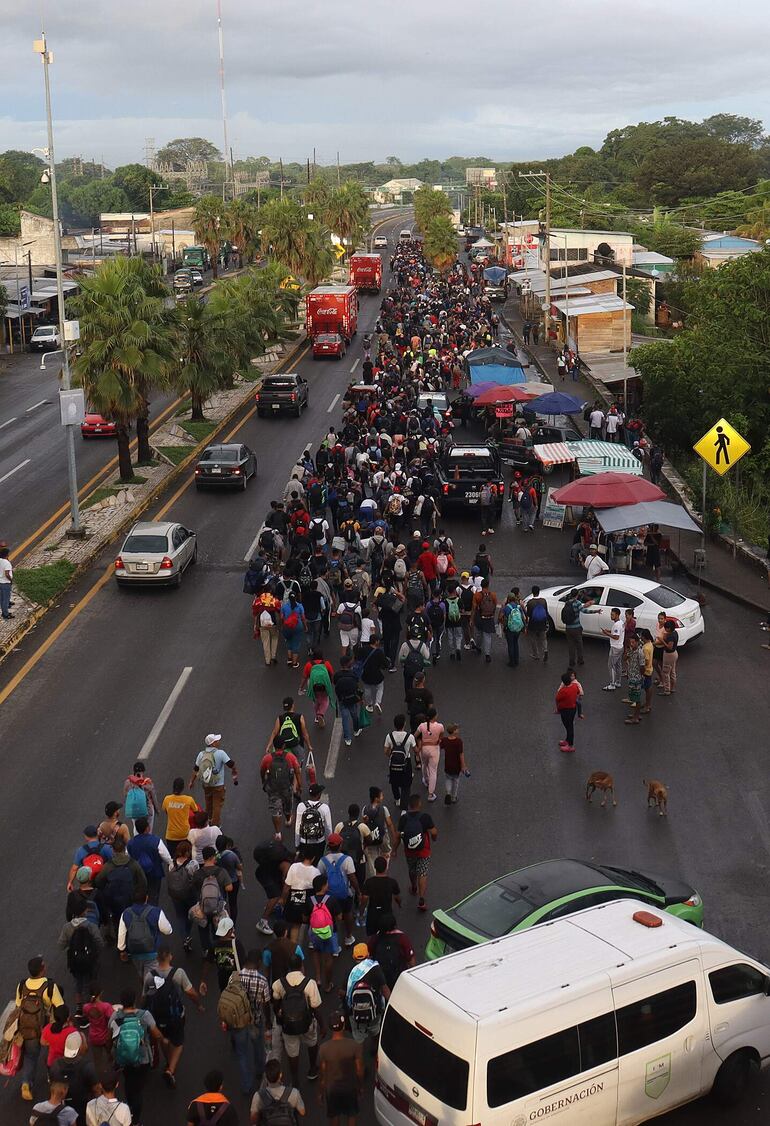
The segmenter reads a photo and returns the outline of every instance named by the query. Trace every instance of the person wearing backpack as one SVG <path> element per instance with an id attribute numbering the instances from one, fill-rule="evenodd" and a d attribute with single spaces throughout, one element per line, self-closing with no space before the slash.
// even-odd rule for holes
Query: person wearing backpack
<path id="1" fill-rule="evenodd" d="M 113 853 L 112 859 L 104 865 L 94 880 L 99 908 L 102 921 L 111 926 L 116 935 L 121 916 L 134 900 L 136 896 L 145 896 L 147 892 L 147 878 L 141 866 L 128 854 L 124 838 L 116 836 L 112 845 Z"/>
<path id="2" fill-rule="evenodd" d="M 422 802 L 419 794 L 412 794 L 409 800 L 408 809 L 400 815 L 393 851 L 394 858 L 402 842 L 410 881 L 410 890 L 413 895 L 418 895 L 418 910 L 427 911 L 425 899 L 433 843 L 437 837 L 437 831 L 431 816 L 422 811 Z"/>
<path id="3" fill-rule="evenodd" d="M 112 1037 L 114 1065 L 122 1072 L 127 1103 L 131 1110 L 133 1124 L 141 1123 L 144 1090 L 149 1074 L 153 1056 L 152 1043 L 156 1043 L 165 1051 L 165 1038 L 158 1028 L 154 1018 L 148 1010 L 136 1007 L 137 994 L 135 988 L 127 987 L 121 991 L 119 1008 L 114 1012 L 108 1026 Z"/>
<path id="4" fill-rule="evenodd" d="M 384 753 L 388 761 L 388 773 L 395 804 L 403 811 L 407 806 L 413 778 L 413 757 L 416 747 L 416 739 L 406 727 L 406 717 L 402 712 L 394 716 L 394 727 L 386 737 L 384 743 Z"/>
<path id="5" fill-rule="evenodd" d="M 334 831 L 329 805 L 321 800 L 324 790 L 323 784 L 315 783 L 310 786 L 308 800 L 298 803 L 295 822 L 295 847 L 303 847 L 309 850 L 313 857 L 313 863 L 317 864 L 323 854 L 327 837 Z"/>
<path id="6" fill-rule="evenodd" d="M 439 592 L 433 592 L 426 608 L 426 615 L 430 624 L 431 635 L 430 646 L 433 665 L 436 665 L 441 655 L 441 647 L 447 619 L 447 605 Z"/>
<path id="7" fill-rule="evenodd" d="M 280 603 L 269 589 L 265 589 L 256 594 L 252 603 L 252 613 L 254 622 L 253 631 L 254 639 L 259 638 L 262 644 L 264 661 L 266 666 L 276 665 L 279 632 L 278 627 L 278 620 L 280 609 Z"/>
<path id="8" fill-rule="evenodd" d="M 171 857 L 165 844 L 158 835 L 151 833 L 148 818 L 143 816 L 136 819 L 135 824 L 136 835 L 129 842 L 127 847 L 129 855 L 140 864 L 147 880 L 149 902 L 157 905 L 166 868 L 171 865 Z"/>
<path id="9" fill-rule="evenodd" d="M 481 533 L 482 537 L 494 534 L 494 521 L 495 487 L 489 482 L 484 482 L 479 493 L 479 507 L 481 519 Z"/>
<path id="10" fill-rule="evenodd" d="M 337 925 L 340 914 L 340 903 L 329 894 L 328 879 L 324 870 L 314 879 L 312 893 L 309 897 L 309 946 L 313 956 L 316 980 L 326 993 L 331 992 L 333 987 L 332 978 L 333 959 L 339 955 L 340 947 L 337 931 Z"/>
<path id="11" fill-rule="evenodd" d="M 525 627 L 526 622 L 518 588 L 513 588 L 506 597 L 506 601 L 499 611 L 498 621 L 503 633 L 508 651 L 508 667 L 517 667 L 519 663 L 519 638 Z"/>
<path id="12" fill-rule="evenodd" d="M 343 590 L 343 595 L 339 602 L 335 612 L 339 632 L 341 648 L 343 652 L 347 650 L 354 651 L 359 642 L 362 617 L 362 610 L 359 598 L 354 587 L 353 579 L 349 577 L 344 579 Z"/>
<path id="13" fill-rule="evenodd" d="M 213 733 L 206 735 L 204 750 L 200 752 L 196 758 L 188 788 L 193 789 L 196 779 L 200 778 L 203 785 L 205 810 L 212 826 L 221 826 L 221 816 L 225 798 L 225 768 L 229 769 L 232 774 L 233 785 L 238 786 L 238 771 L 234 759 L 220 747 L 222 734 Z"/>
<path id="14" fill-rule="evenodd" d="M 366 940 L 370 958 L 376 959 L 382 969 L 389 989 L 393 989 L 401 973 L 416 964 L 416 957 L 413 945 L 408 935 L 397 927 L 395 916 L 391 913 L 382 914 L 377 932 L 369 936 Z"/>
<path id="15" fill-rule="evenodd" d="M 76 1006 L 80 1007 L 84 1000 L 88 998 L 90 983 L 96 979 L 100 953 L 105 944 L 99 927 L 87 917 L 88 901 L 81 896 L 81 902 L 76 908 L 77 914 L 63 926 L 58 939 L 58 946 L 66 952 L 68 969 L 74 980 L 75 988 L 74 997 Z"/>
<path id="16" fill-rule="evenodd" d="M 253 1098 L 250 1109 L 250 1121 L 253 1126 L 297 1126 L 297 1116 L 304 1118 L 306 1111 L 299 1089 L 284 1084 L 280 1059 L 270 1058 L 265 1067 L 265 1081 Z"/>
<path id="17" fill-rule="evenodd" d="M 97 833 L 99 841 L 112 847 L 116 838 L 120 837 L 126 845 L 131 835 L 128 826 L 120 820 L 122 807 L 120 803 L 113 801 L 108 801 L 104 806 L 105 818 L 98 824 Z"/>
<path id="18" fill-rule="evenodd" d="M 203 1079 L 204 1092 L 190 1103 L 187 1110 L 186 1119 L 187 1126 L 239 1126 L 239 1118 L 235 1108 L 223 1093 L 224 1077 L 221 1071 L 215 1069 L 206 1073 Z"/>
<path id="19" fill-rule="evenodd" d="M 170 1088 L 176 1087 L 176 1072 L 183 1050 L 185 1038 L 185 1011 L 184 996 L 190 997 L 200 1013 L 204 1011 L 202 999 L 183 968 L 172 966 L 172 953 L 169 946 L 163 945 L 158 948 L 157 967 L 147 972 L 143 984 L 143 1000 L 147 1009 L 152 1015 L 165 1040 L 164 1049 L 166 1064 L 162 1077 Z"/>
<path id="20" fill-rule="evenodd" d="M 202 849 L 202 864 L 193 876 L 193 885 L 196 895 L 196 902 L 189 915 L 198 923 L 202 949 L 207 956 L 211 954 L 214 944 L 214 932 L 220 918 L 226 911 L 228 894 L 232 889 L 232 882 L 226 870 L 218 864 L 217 851 L 213 845 L 208 845 Z"/>
<path id="21" fill-rule="evenodd" d="M 61 1082 L 67 1084 L 66 1106 L 76 1111 L 79 1123 L 84 1120 L 87 1102 L 97 1093 L 99 1082 L 95 1067 L 88 1053 L 88 1044 L 79 1030 L 73 1029 L 68 1033 L 60 1056 L 49 1068 L 49 1077 L 52 1082 Z"/>
<path id="22" fill-rule="evenodd" d="M 269 814 L 273 821 L 275 841 L 281 841 L 283 827 L 291 824 L 292 818 L 294 795 L 301 793 L 302 785 L 300 763 L 294 754 L 286 751 L 283 737 L 277 734 L 273 739 L 271 748 L 263 757 L 260 764 L 260 773 L 263 789 L 267 796 Z"/>
<path id="23" fill-rule="evenodd" d="M 117 1095 L 119 1080 L 118 1076 L 114 1071 L 110 1070 L 101 1075 L 100 1079 L 101 1093 L 89 1102 L 86 1107 L 86 1113 L 85 1126 L 131 1126 L 132 1118 L 130 1109 L 127 1103 L 120 1101 Z"/>
<path id="24" fill-rule="evenodd" d="M 316 981 L 304 974 L 302 958 L 295 954 L 290 958 L 288 974 L 274 981 L 272 989 L 273 1005 L 281 1031 L 283 1048 L 288 1058 L 293 1082 L 296 1087 L 299 1082 L 299 1056 L 302 1043 L 308 1048 L 309 1064 L 307 1079 L 312 1081 L 318 1078 L 318 1048 L 319 1034 L 324 1035 L 325 1029 L 321 1008 L 322 1000 Z"/>
<path id="25" fill-rule="evenodd" d="M 373 1049 L 380 1030 L 383 1015 L 390 993 L 383 971 L 378 962 L 369 956 L 369 949 L 365 941 L 355 944 L 353 951 L 354 964 L 347 980 L 345 995 L 345 1009 L 347 1013 L 352 1037 L 356 1043 L 364 1044 L 368 1039 Z"/>
<path id="26" fill-rule="evenodd" d="M 416 678 L 431 662 L 431 654 L 429 644 L 420 638 L 413 639 L 408 637 L 402 644 L 399 651 L 398 658 L 402 666 L 405 696 L 407 697 L 412 688 Z"/>
<path id="27" fill-rule="evenodd" d="M 306 752 L 313 752 L 308 729 L 304 717 L 295 711 L 295 702 L 293 696 L 285 696 L 282 702 L 282 711 L 276 718 L 266 746 L 265 753 L 267 754 L 276 737 L 280 737 L 283 741 L 283 745 L 286 752 L 292 752 L 302 766 L 305 762 Z"/>
<path id="28" fill-rule="evenodd" d="M 147 817 L 151 832 L 154 822 L 155 814 L 159 812 L 159 805 L 156 792 L 151 778 L 145 774 L 145 766 L 142 761 L 138 761 L 134 764 L 133 771 L 124 781 L 124 816 L 134 822 L 134 833 L 136 833 L 136 820 L 141 817 Z"/>
<path id="29" fill-rule="evenodd" d="M 533 485 L 526 481 L 522 486 L 517 498 L 517 506 L 521 516 L 521 525 L 524 532 L 529 531 L 533 533 L 536 519 L 539 500 L 537 492 Z"/>
<path id="30" fill-rule="evenodd" d="M 149 903 L 145 892 L 135 896 L 133 904 L 122 913 L 118 930 L 117 947 L 123 961 L 132 961 L 142 982 L 147 970 L 155 967 L 157 963 L 157 953 L 160 934 L 170 935 L 173 929 L 165 914 L 160 908 Z"/>
<path id="31" fill-rule="evenodd" d="M 353 737 L 359 736 L 362 730 L 359 724 L 359 719 L 362 693 L 359 684 L 359 678 L 353 666 L 353 658 L 350 648 L 342 654 L 340 661 L 340 668 L 333 678 L 333 682 L 338 702 L 339 715 L 342 723 L 343 739 L 346 746 L 351 746 Z"/>
<path id="32" fill-rule="evenodd" d="M 29 1120 L 30 1126 L 72 1126 L 76 1126 L 78 1118 L 77 1111 L 72 1107 L 65 1104 L 68 1093 L 68 1083 L 59 1080 L 51 1081 L 49 1088 L 49 1095 L 47 1099 L 35 1104 L 32 1108 Z"/>
<path id="33" fill-rule="evenodd" d="M 221 995 L 218 1007 L 218 1017 L 229 1033 L 232 1046 L 238 1060 L 242 1093 L 249 1099 L 261 1085 L 265 1068 L 266 1050 L 266 1033 L 272 1036 L 273 1015 L 270 987 L 265 976 L 260 972 L 261 950 L 253 949 L 246 954 L 240 967 L 231 974 Z M 245 1013 L 242 1006 L 242 996 L 246 999 L 247 1008 Z"/>
<path id="34" fill-rule="evenodd" d="M 313 881 L 320 872 L 315 861 L 317 850 L 308 846 L 304 846 L 298 850 L 298 859 L 290 865 L 285 875 L 281 898 L 284 916 L 289 927 L 289 936 L 292 942 L 298 942 L 303 928 L 307 923 L 309 918 L 309 896 L 312 891 Z"/>
<path id="35" fill-rule="evenodd" d="M 380 786 L 370 786 L 369 791 L 369 802 L 363 807 L 362 816 L 369 833 L 364 839 L 364 849 L 366 864 L 366 875 L 371 876 L 374 872 L 374 862 L 377 856 L 390 857 L 392 842 L 396 835 L 396 829 L 388 809 L 384 803 L 384 795 Z"/>
<path id="36" fill-rule="evenodd" d="M 299 655 L 307 625 L 305 618 L 304 606 L 292 589 L 281 605 L 280 613 L 282 634 L 287 648 L 287 666 L 295 668 L 300 668 Z"/>
<path id="37" fill-rule="evenodd" d="M 347 852 L 343 851 L 343 836 L 335 830 L 327 839 L 327 851 L 321 858 L 318 864 L 320 871 L 327 876 L 327 891 L 337 905 L 345 934 L 344 946 L 352 946 L 355 941 L 353 934 L 353 909 L 355 900 L 360 894 L 360 887 L 357 877 L 355 860 Z M 360 841 L 361 837 L 356 827 L 355 831 Z"/>
<path id="38" fill-rule="evenodd" d="M 488 577 L 484 577 L 481 581 L 481 588 L 473 595 L 473 603 L 475 615 L 475 623 L 481 638 L 481 648 L 486 664 L 491 662 L 491 655 L 492 641 L 495 631 L 495 624 L 497 616 L 497 597 L 489 585 L 490 581 Z"/>
<path id="39" fill-rule="evenodd" d="M 461 591 L 455 578 L 447 580 L 444 601 L 446 611 L 445 630 L 448 643 L 450 661 L 462 661 L 463 635 Z"/>
<path id="40" fill-rule="evenodd" d="M 529 639 L 531 657 L 536 660 L 548 661 L 548 634 L 549 624 L 547 603 L 544 598 L 540 597 L 540 586 L 534 585 L 531 589 L 531 598 L 527 601 L 525 609 L 526 619 L 526 626 L 525 631 Z"/>
<path id="41" fill-rule="evenodd" d="M 63 998 L 56 983 L 47 977 L 44 958 L 37 956 L 28 961 L 28 976 L 18 983 L 15 996 L 15 1004 L 18 1011 L 18 1036 L 22 1039 L 23 1049 L 19 1073 L 21 1081 L 21 1097 L 26 1101 L 33 1101 L 33 1089 L 41 1047 L 40 1039 L 43 1027 L 49 1023 L 53 1010 L 63 1004 Z"/>
<path id="42" fill-rule="evenodd" d="M 583 639 L 583 630 L 580 615 L 584 607 L 581 599 L 577 590 L 573 588 L 568 595 L 563 605 L 561 613 L 561 620 L 565 627 L 565 635 L 568 646 L 568 666 L 573 667 L 577 664 L 584 664 Z"/>
<path id="43" fill-rule="evenodd" d="M 198 863 L 192 858 L 192 847 L 189 841 L 179 841 L 171 866 L 167 874 L 167 890 L 174 908 L 176 927 L 183 935 L 183 946 L 186 953 L 190 953 L 192 949 L 192 921 L 189 914 L 197 899 L 193 878 L 199 867 Z"/>
<path id="44" fill-rule="evenodd" d="M 325 1102 L 326 1114 L 331 1126 L 338 1126 L 344 1119 L 349 1126 L 355 1126 L 360 1107 L 365 1072 L 363 1060 L 362 1044 L 353 1039 L 348 1039 L 345 1033 L 345 1012 L 335 1012 L 330 1019 L 331 1039 L 322 1044 L 319 1053 L 320 1076 L 319 1101 Z"/>
<path id="45" fill-rule="evenodd" d="M 112 858 L 112 849 L 110 845 L 99 841 L 98 829 L 95 825 L 89 824 L 83 829 L 84 842 L 74 853 L 73 862 L 68 873 L 66 889 L 68 893 L 76 889 L 75 878 L 79 868 L 85 866 L 89 868 L 93 876 L 99 872 L 105 863 Z"/>

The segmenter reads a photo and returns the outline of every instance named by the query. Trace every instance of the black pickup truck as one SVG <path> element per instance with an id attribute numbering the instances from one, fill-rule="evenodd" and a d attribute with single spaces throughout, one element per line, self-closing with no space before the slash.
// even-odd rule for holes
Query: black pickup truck
<path id="1" fill-rule="evenodd" d="M 308 406 L 309 398 L 308 382 L 301 376 L 295 373 L 267 375 L 263 380 L 259 390 L 255 395 L 258 418 L 285 413 L 299 417 L 303 408 Z"/>
<path id="2" fill-rule="evenodd" d="M 500 456 L 493 445 L 487 443 L 474 445 L 449 445 L 440 456 L 437 468 L 437 476 L 441 494 L 441 511 L 453 508 L 475 508 L 479 507 L 481 489 L 486 482 L 492 485 L 495 495 L 495 516 L 499 519 L 502 513 L 505 490 Z"/>

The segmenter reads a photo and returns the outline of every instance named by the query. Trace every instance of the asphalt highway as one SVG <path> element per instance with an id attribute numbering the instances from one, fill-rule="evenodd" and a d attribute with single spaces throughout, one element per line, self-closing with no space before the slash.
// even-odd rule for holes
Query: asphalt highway
<path id="1" fill-rule="evenodd" d="M 13 866 L 13 899 L 4 910 L 0 999 L 6 1000 L 32 954 L 42 953 L 71 996 L 70 977 L 55 944 L 63 918 L 66 872 L 84 825 L 100 816 L 105 801 L 122 794 L 122 782 L 142 747 L 161 798 L 177 773 L 186 776 L 207 732 L 219 731 L 240 769 L 240 786 L 229 785 L 222 823 L 246 857 L 238 930 L 246 946 L 259 945 L 254 927 L 263 905 L 250 858 L 254 844 L 271 832 L 257 766 L 283 695 L 297 692 L 298 675 L 285 667 L 264 668 L 260 644 L 251 638 L 250 600 L 241 590 L 245 556 L 271 499 L 280 494 L 297 457 L 308 442 L 316 446 L 329 423 L 339 421 L 339 399 L 362 352 L 357 342 L 341 363 L 300 359 L 297 368 L 311 380 L 310 409 L 299 419 L 257 419 L 249 407 L 231 429 L 258 453 L 258 477 L 243 494 L 199 494 L 185 481 L 156 509 L 199 533 L 199 561 L 178 591 L 118 591 L 107 574 L 113 551 L 104 554 L 0 669 L 0 738 L 4 749 L 0 809 L 4 853 Z M 681 874 L 704 895 L 707 929 L 768 962 L 769 786 L 765 767 L 766 723 L 758 704 L 766 698 L 766 669 L 755 615 L 709 595 L 706 635 L 683 652 L 677 696 L 654 701 L 653 713 L 638 731 L 624 726 L 618 696 L 599 691 L 606 679 L 604 643 L 586 643 L 585 721 L 579 725 L 575 756 L 558 754 L 559 725 L 552 699 L 566 660 L 566 644 L 557 637 L 547 666 L 524 659 L 518 670 L 508 669 L 498 641 L 490 667 L 468 653 L 460 666 L 443 662 L 427 673 L 442 722 L 459 722 L 472 775 L 462 786 L 457 807 L 430 806 L 439 831 L 428 891 L 428 907 L 445 906 L 504 871 L 548 857 L 570 856 Z M 365 801 L 370 783 L 385 784 L 382 738 L 403 701 L 401 676 L 387 677 L 384 720 L 330 758 L 333 727 L 310 731 L 335 818 L 352 800 Z M 186 1102 L 200 1092 L 200 1076 L 209 1066 L 224 1066 L 228 1091 L 240 1107 L 234 1062 L 216 1025 L 212 996 L 203 1017 L 192 1011 L 175 1095 L 153 1074 L 146 1095 L 145 1126 L 181 1121 Z M 578 578 L 568 560 L 569 534 L 543 528 L 524 536 L 513 527 L 507 507 L 499 532 L 489 541 L 497 592 Z M 583 800 L 585 778 L 598 768 L 615 775 L 619 806 L 604 810 Z M 765 1122 L 770 1111 L 770 1083 L 763 1078 L 755 1095 L 728 1119 L 733 1126 Z M 475 521 L 458 518 L 445 521 L 461 562 L 470 561 L 479 543 Z M 703 1101 L 658 1121 L 701 1126 L 727 1122 L 727 1117 Z M 406 893 L 398 922 L 422 951 L 429 922 Z M 647 813 L 643 777 L 664 779 L 670 790 L 668 819 Z M 0 1118 L 10 1126 L 28 1119 L 14 1082 L 0 1093 Z M 113 1000 L 134 971 L 104 958 L 105 998 Z M 374 325 L 379 299 L 363 296 L 358 339 Z M 301 1083 L 312 1123 L 323 1121 L 309 1082 Z M 343 985 L 351 960 L 343 952 L 334 979 Z M 200 964 L 197 952 L 184 961 L 195 982 Z M 175 701 L 162 730 L 155 723 L 173 694 Z M 393 871 L 406 891 L 405 865 L 399 857 Z M 334 663 L 339 655 L 333 633 L 326 650 Z M 373 1122 L 369 1093 L 360 1121 Z"/>

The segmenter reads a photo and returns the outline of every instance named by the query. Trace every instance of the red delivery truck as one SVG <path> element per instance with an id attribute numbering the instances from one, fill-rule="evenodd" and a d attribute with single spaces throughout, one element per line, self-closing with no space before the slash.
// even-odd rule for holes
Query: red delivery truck
<path id="1" fill-rule="evenodd" d="M 327 286 L 318 286 L 306 296 L 306 329 L 308 337 L 312 339 L 321 333 L 328 334 L 338 333 L 348 345 L 357 330 L 358 304 L 357 289 L 353 286 Z"/>
<path id="2" fill-rule="evenodd" d="M 358 252 L 352 255 L 349 262 L 349 284 L 360 290 L 367 290 L 380 293 L 382 281 L 382 257 L 378 254 L 373 254 Z"/>

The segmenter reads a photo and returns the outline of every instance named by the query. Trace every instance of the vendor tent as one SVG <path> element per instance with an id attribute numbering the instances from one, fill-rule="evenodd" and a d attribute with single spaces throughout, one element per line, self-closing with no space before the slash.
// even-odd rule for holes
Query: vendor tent
<path id="1" fill-rule="evenodd" d="M 583 440 L 579 442 L 570 442 L 566 444 L 575 457 L 580 475 L 590 475 L 612 470 L 639 475 L 643 475 L 642 465 L 626 446 L 618 443 L 589 440 Z"/>
<path id="2" fill-rule="evenodd" d="M 551 466 L 555 465 L 571 463 L 575 461 L 575 455 L 565 443 L 545 443 L 533 445 L 533 454 L 545 465 Z"/>
<path id="3" fill-rule="evenodd" d="M 470 364 L 470 371 L 471 385 L 484 382 L 496 384 L 511 385 L 522 383 L 526 380 L 524 369 L 518 366 L 485 364 L 477 365 Z"/>
<path id="4" fill-rule="evenodd" d="M 599 523 L 607 533 L 630 529 L 652 524 L 688 531 L 701 532 L 701 528 L 689 515 L 682 505 L 664 501 L 647 501 L 612 508 L 596 510 L 596 517 Z"/>
<path id="5" fill-rule="evenodd" d="M 493 365 L 522 366 L 514 353 L 505 348 L 500 346 L 480 348 L 469 352 L 466 358 L 468 365 Z"/>

